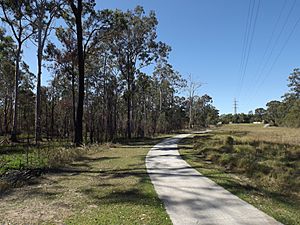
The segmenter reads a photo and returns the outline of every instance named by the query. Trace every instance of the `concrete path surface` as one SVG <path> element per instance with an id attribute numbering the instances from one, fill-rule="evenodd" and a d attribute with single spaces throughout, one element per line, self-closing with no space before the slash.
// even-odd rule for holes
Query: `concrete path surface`
<path id="1" fill-rule="evenodd" d="M 209 179 L 200 174 L 181 158 L 177 149 L 177 144 L 179 140 L 188 136 L 188 134 L 182 134 L 174 137 L 166 139 L 152 148 L 149 152 L 146 158 L 146 166 L 151 179 L 157 193 L 164 203 L 167 211 L 174 225 L 185 225 L 196 224 L 211 225 L 215 224 L 230 225 L 234 224 L 239 225 L 261 225 L 280 224 L 279 222 L 229 192 Z"/>

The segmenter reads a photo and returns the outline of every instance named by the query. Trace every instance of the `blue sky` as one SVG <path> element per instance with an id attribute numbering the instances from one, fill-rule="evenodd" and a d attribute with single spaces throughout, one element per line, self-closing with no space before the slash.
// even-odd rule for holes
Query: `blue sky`
<path id="1" fill-rule="evenodd" d="M 194 80 L 204 83 L 198 94 L 206 93 L 213 97 L 214 105 L 223 113 L 232 113 L 234 97 L 238 100 L 238 112 L 247 112 L 259 107 L 264 107 L 268 101 L 280 98 L 287 90 L 287 77 L 293 69 L 300 66 L 300 23 L 295 26 L 296 22 L 300 17 L 300 1 L 297 0 L 184 0 L 97 0 L 97 9 L 132 9 L 137 5 L 143 6 L 146 11 L 154 10 L 159 21 L 158 30 L 158 39 L 169 44 L 172 48 L 169 60 L 174 67 L 185 77 L 192 73 Z M 245 74 L 240 68 L 244 45 L 243 41 L 245 37 L 249 6 L 252 1 L 254 5 L 254 14 L 258 11 L 256 22 L 254 15 L 251 30 L 254 30 L 252 42 L 251 38 L 252 32 L 249 33 L 248 51 L 249 55 Z M 25 61 L 30 65 L 33 72 L 36 70 L 35 51 L 29 43 L 24 50 L 25 54 Z M 44 85 L 49 77 L 45 75 L 43 79 Z"/>

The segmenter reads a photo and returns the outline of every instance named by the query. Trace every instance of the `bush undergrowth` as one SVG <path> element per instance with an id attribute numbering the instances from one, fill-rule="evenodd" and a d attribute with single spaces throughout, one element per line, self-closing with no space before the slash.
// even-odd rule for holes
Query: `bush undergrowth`
<path id="1" fill-rule="evenodd" d="M 276 128 L 267 129 L 252 125 L 230 125 L 215 129 L 212 133 L 203 135 L 196 135 L 188 140 L 187 139 L 180 145 L 192 145 L 190 149 L 186 147 L 180 150 L 181 156 L 204 175 L 207 176 L 231 192 L 277 219 L 279 221 L 285 224 L 300 224 L 300 218 L 299 214 L 300 206 L 300 138 L 295 136 L 300 133 L 300 129 Z"/>
<path id="2" fill-rule="evenodd" d="M 233 138 L 232 136 L 215 136 L 214 138 L 209 140 L 204 144 L 203 141 L 196 143 L 195 148 L 202 157 L 219 165 L 232 172 L 242 173 L 248 177 L 256 180 L 256 183 L 264 186 L 267 184 L 273 189 L 287 192 L 300 190 L 299 171 L 299 164 L 300 148 L 297 146 L 293 146 L 281 144 L 272 144 L 263 142 L 253 141 L 241 142 L 237 137 Z"/>

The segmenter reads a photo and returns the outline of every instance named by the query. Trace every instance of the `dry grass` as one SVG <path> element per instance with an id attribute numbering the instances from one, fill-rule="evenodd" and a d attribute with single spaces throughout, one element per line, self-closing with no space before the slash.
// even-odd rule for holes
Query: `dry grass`
<path id="1" fill-rule="evenodd" d="M 235 124 L 231 125 L 225 125 L 218 129 L 219 131 L 223 132 L 223 131 L 227 132 L 238 133 L 240 132 L 241 136 L 241 138 L 245 141 L 249 139 L 252 141 L 252 140 L 268 142 L 282 144 L 296 145 L 300 145 L 300 129 L 294 128 L 276 127 L 272 127 L 264 128 L 263 125 L 250 124 L 244 125 L 246 124 Z"/>
<path id="2" fill-rule="evenodd" d="M 212 133 L 203 135 L 196 135 L 192 138 L 188 138 L 181 144 L 186 145 L 181 150 L 182 157 L 203 174 L 216 182 L 231 192 L 236 195 L 265 212 L 284 224 L 300 224 L 300 172 L 300 129 L 294 129 L 277 127 L 271 128 L 263 128 L 262 125 L 254 125 L 227 125 L 213 131 Z"/>

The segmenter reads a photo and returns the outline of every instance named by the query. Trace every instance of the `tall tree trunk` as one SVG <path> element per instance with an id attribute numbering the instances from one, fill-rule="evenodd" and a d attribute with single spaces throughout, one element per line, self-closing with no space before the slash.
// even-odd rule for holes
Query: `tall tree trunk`
<path id="1" fill-rule="evenodd" d="M 94 119 L 94 115 L 92 105 L 89 110 L 90 112 L 89 123 L 90 129 L 89 127 L 90 131 L 90 135 L 89 137 L 91 145 L 94 141 L 94 121 L 95 123 Z"/>
<path id="2" fill-rule="evenodd" d="M 104 133 L 105 137 L 105 141 L 109 140 L 108 139 L 108 120 L 109 114 L 112 112 L 109 112 L 108 107 L 109 102 L 108 101 L 109 90 L 106 84 L 106 78 L 107 80 L 106 73 L 106 68 L 107 58 L 106 54 L 105 54 L 103 70 L 103 105 L 102 109 L 103 119 L 103 128 L 105 129 Z"/>
<path id="3" fill-rule="evenodd" d="M 130 139 L 131 139 L 131 96 L 132 98 L 131 93 L 131 84 L 129 76 L 128 79 L 128 88 L 127 105 L 127 138 Z"/>
<path id="4" fill-rule="evenodd" d="M 45 116 L 45 124 L 46 132 L 47 140 L 49 140 L 49 134 L 48 119 L 48 103 L 46 99 L 45 109 L 46 113 L 45 111 L 46 118 Z"/>
<path id="5" fill-rule="evenodd" d="M 38 52 L 37 56 L 38 62 L 37 81 L 36 99 L 35 118 L 35 141 L 37 145 L 41 139 L 41 126 L 40 122 L 41 118 L 41 85 L 42 65 L 42 53 L 43 49 L 42 42 L 42 26 L 41 22 L 42 18 L 39 18 L 38 27 L 39 25 L 38 32 Z"/>
<path id="6" fill-rule="evenodd" d="M 192 96 L 190 100 L 189 115 L 189 129 L 193 128 L 192 127 L 193 121 L 193 116 L 192 111 L 193 103 Z"/>
<path id="7" fill-rule="evenodd" d="M 147 101 L 145 100 L 147 99 L 144 95 L 144 100 L 143 109 L 144 113 L 143 111 L 143 137 L 144 137 L 146 133 L 146 136 L 148 132 L 147 131 L 147 110 L 146 105 Z"/>
<path id="8" fill-rule="evenodd" d="M 159 114 L 161 114 L 162 108 L 162 91 L 160 86 L 159 88 Z"/>
<path id="9" fill-rule="evenodd" d="M 76 108 L 75 93 L 75 73 L 73 68 L 72 73 L 72 112 L 73 128 L 75 131 L 76 127 Z M 73 141 L 75 141 L 75 139 L 73 136 Z"/>
<path id="10" fill-rule="evenodd" d="M 76 25 L 77 44 L 78 62 L 79 79 L 78 94 L 78 101 L 76 118 L 75 137 L 75 144 L 78 146 L 82 145 L 83 141 L 83 116 L 84 94 L 84 74 L 85 70 L 84 66 L 84 60 L 83 41 L 82 20 L 82 0 L 78 0 L 77 3 L 77 7 L 75 6 L 74 1 L 70 1 L 71 7 L 75 17 Z"/>
<path id="11" fill-rule="evenodd" d="M 8 115 L 8 96 L 6 93 L 4 104 L 4 130 L 6 135 L 8 132 L 8 117 L 7 119 Z"/>
<path id="12" fill-rule="evenodd" d="M 18 116 L 18 105 L 19 89 L 19 85 L 20 67 L 20 63 L 21 51 L 22 43 L 20 40 L 18 43 L 18 47 L 17 51 L 15 69 L 15 83 L 14 98 L 13 117 L 13 124 L 11 136 L 11 140 L 14 142 L 18 141 L 17 140 Z"/>
<path id="13" fill-rule="evenodd" d="M 114 139 L 117 135 L 117 112 L 118 114 L 117 107 L 117 94 L 115 95 L 114 104 L 114 115 L 113 120 L 114 118 L 113 125 L 113 137 Z"/>
<path id="14" fill-rule="evenodd" d="M 50 130 L 51 136 L 51 140 L 53 140 L 54 132 L 54 110 L 55 106 L 54 102 L 52 102 L 51 109 L 51 121 Z M 53 99 L 52 101 L 54 101 Z"/>

